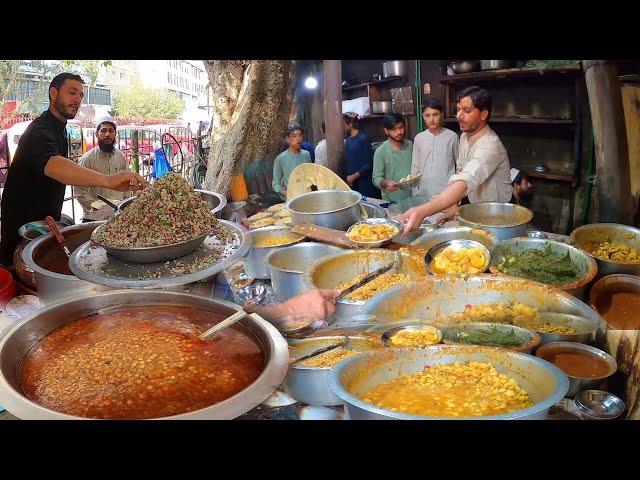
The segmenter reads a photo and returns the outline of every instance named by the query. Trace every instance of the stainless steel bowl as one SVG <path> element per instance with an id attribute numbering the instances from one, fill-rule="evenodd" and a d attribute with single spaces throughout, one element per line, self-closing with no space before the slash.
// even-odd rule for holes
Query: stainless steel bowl
<path id="1" fill-rule="evenodd" d="M 284 248 L 302 241 L 305 237 L 301 235 L 292 234 L 290 227 L 284 226 L 268 226 L 248 231 L 247 236 L 251 243 L 251 247 L 245 259 L 245 270 L 247 274 L 254 278 L 261 279 L 269 279 L 271 276 L 271 271 L 267 259 L 272 252 Z M 295 236 L 300 237 L 296 240 L 285 244 L 276 246 L 264 246 L 266 247 L 255 246 L 255 243 L 266 238 L 275 237 L 293 237 Z"/>
<path id="2" fill-rule="evenodd" d="M 491 260 L 490 271 L 495 274 L 502 274 L 496 266 L 504 255 L 505 248 L 509 248 L 510 251 L 515 254 L 520 254 L 529 249 L 544 250 L 549 246 L 553 254 L 569 254 L 571 261 L 579 270 L 579 276 L 575 281 L 556 287 L 567 292 L 584 301 L 587 287 L 594 279 L 598 272 L 598 266 L 594 259 L 582 251 L 574 247 L 564 243 L 552 240 L 521 237 L 502 241 L 491 250 Z"/>
<path id="3" fill-rule="evenodd" d="M 401 190 L 407 191 L 411 191 L 411 190 L 419 185 L 422 175 L 423 174 L 418 174 L 410 179 L 403 182 L 398 182 L 398 185 Z"/>
<path id="4" fill-rule="evenodd" d="M 363 196 L 357 191 L 323 190 L 319 190 L 303 194 L 287 202 L 287 208 L 291 214 L 293 225 L 304 223 L 345 231 L 352 225 L 361 220 L 360 202 Z"/>
<path id="5" fill-rule="evenodd" d="M 462 61 L 460 62 L 453 62 L 449 64 L 449 66 L 455 74 L 460 74 L 472 72 L 477 70 L 479 66 L 479 62 L 475 61 Z"/>
<path id="6" fill-rule="evenodd" d="M 228 302 L 208 299 L 200 296 L 174 292 L 141 290 L 117 290 L 57 303 L 41 310 L 36 314 L 15 323 L 0 335 L 0 403 L 14 415 L 22 419 L 62 419 L 66 420 L 83 418 L 57 412 L 43 407 L 31 401 L 24 396 L 21 389 L 19 368 L 23 358 L 36 343 L 53 331 L 78 319 L 112 308 L 159 305 L 186 306 L 210 311 L 226 316 L 235 313 L 240 307 Z M 246 413 L 271 395 L 284 378 L 288 367 L 288 353 L 286 341 L 274 327 L 254 313 L 239 322 L 253 335 L 261 347 L 265 358 L 264 370 L 252 384 L 237 394 L 217 404 L 192 412 L 164 418 L 171 419 L 231 419 Z"/>
<path id="7" fill-rule="evenodd" d="M 543 332 L 531 325 L 530 329 L 535 331 L 541 336 L 542 340 L 539 346 L 554 342 L 571 342 L 588 344 L 595 340 L 595 336 L 598 329 L 598 323 L 592 318 L 586 318 L 581 316 L 562 313 L 542 312 L 540 314 L 544 324 L 555 326 L 561 326 L 570 327 L 575 330 L 575 334 L 555 334 Z"/>
<path id="8" fill-rule="evenodd" d="M 361 201 L 360 204 L 364 209 L 367 215 L 367 218 L 387 218 L 387 214 L 384 208 L 372 203 L 365 201 Z"/>
<path id="9" fill-rule="evenodd" d="M 350 227 L 349 227 L 346 233 L 348 239 L 360 246 L 371 248 L 379 248 L 382 246 L 387 244 L 401 233 L 403 228 L 402 224 L 397 220 L 385 218 L 372 218 L 355 223 Z M 396 234 L 386 239 L 373 241 L 357 241 L 350 237 L 351 234 L 356 226 L 364 224 L 369 225 L 387 225 L 393 227 L 397 230 Z"/>
<path id="10" fill-rule="evenodd" d="M 597 223 L 581 226 L 574 230 L 570 235 L 571 241 L 584 251 L 582 247 L 586 242 L 607 240 L 623 243 L 640 250 L 640 229 L 626 225 L 611 223 Z M 614 262 L 609 260 L 594 256 L 585 251 L 588 254 L 595 259 L 598 265 L 599 277 L 614 274 L 623 274 L 640 275 L 640 262 L 634 263 L 628 263 Z"/>
<path id="11" fill-rule="evenodd" d="M 208 232 L 198 237 L 185 241 L 167 245 L 148 247 L 132 247 L 128 248 L 108 246 L 95 241 L 94 239 L 101 229 L 106 228 L 106 224 L 96 228 L 91 237 L 92 242 L 100 246 L 106 250 L 108 254 L 124 262 L 143 264 L 165 262 L 178 259 L 192 253 L 200 247 L 208 235 Z"/>
<path id="12" fill-rule="evenodd" d="M 392 328 L 384 332 L 381 338 L 383 343 L 388 347 L 399 348 L 408 348 L 406 347 L 394 345 L 391 340 L 395 335 L 403 331 L 431 331 L 437 335 L 437 340 L 429 345 L 418 345 L 416 346 L 422 348 L 440 343 L 443 338 L 443 333 L 440 329 L 427 325 L 413 323 L 415 324 L 406 324 Z"/>
<path id="13" fill-rule="evenodd" d="M 536 352 L 536 356 L 546 361 L 547 355 L 558 353 L 577 352 L 588 353 L 597 357 L 605 361 L 609 365 L 609 370 L 607 374 L 600 377 L 587 378 L 583 377 L 578 377 L 566 374 L 569 380 L 570 386 L 565 396 L 572 397 L 577 393 L 581 391 L 596 388 L 606 379 L 613 375 L 617 370 L 616 360 L 605 352 L 597 348 L 587 345 L 571 342 L 553 342 L 540 347 Z"/>
<path id="14" fill-rule="evenodd" d="M 504 240 L 516 237 L 526 236 L 527 232 L 527 226 L 533 217 L 531 210 L 521 206 L 508 203 L 490 202 L 482 202 L 464 205 L 459 208 L 458 217 L 460 225 L 484 229 L 495 234 L 498 240 Z"/>
<path id="15" fill-rule="evenodd" d="M 635 293 L 640 295 L 640 277 L 632 275 L 622 274 L 615 274 L 606 276 L 597 281 L 591 288 L 589 303 L 593 309 L 599 312 L 603 307 L 601 298 L 613 293 L 622 292 Z M 639 327 L 631 321 L 620 323 L 613 325 L 604 319 L 609 329 L 618 330 L 615 336 L 619 337 L 619 333 L 625 330 L 637 330 Z M 608 335 L 613 335 L 612 330 L 609 330 Z"/>
<path id="16" fill-rule="evenodd" d="M 529 395 L 534 405 L 528 408 L 500 415 L 464 418 L 455 417 L 459 420 L 471 420 L 546 419 L 549 408 L 563 398 L 569 386 L 567 376 L 554 365 L 532 356 L 507 350 L 476 347 L 448 346 L 438 345 L 424 348 L 390 349 L 365 353 L 345 360 L 334 368 L 329 379 L 331 389 L 343 402 L 345 409 L 345 419 L 360 420 L 388 420 L 392 419 L 421 420 L 452 419 L 441 417 L 430 417 L 401 413 L 381 408 L 365 402 L 359 399 L 367 392 L 379 385 L 401 376 L 420 372 L 432 365 L 459 362 L 475 361 L 491 363 L 497 371 L 514 379 Z"/>
<path id="17" fill-rule="evenodd" d="M 450 240 L 466 239 L 475 241 L 481 243 L 490 251 L 498 242 L 497 237 L 492 233 L 482 229 L 467 227 L 448 227 L 430 230 L 410 243 L 411 245 L 429 249 L 437 245 Z"/>
<path id="18" fill-rule="evenodd" d="M 481 243 L 473 240 L 463 239 L 459 239 L 455 240 L 449 240 L 441 243 L 430 248 L 425 257 L 425 265 L 428 272 L 432 274 L 437 274 L 431 267 L 431 263 L 435 260 L 436 256 L 450 246 L 455 252 L 463 248 L 478 248 L 482 250 L 484 257 L 484 262 L 477 273 L 482 273 L 486 271 L 489 266 L 491 259 L 490 251 Z M 468 275 L 466 274 L 457 274 L 453 273 L 453 275 Z"/>
<path id="19" fill-rule="evenodd" d="M 515 63 L 511 60 L 480 60 L 480 70 L 487 70 L 504 69 L 511 68 Z"/>
<path id="20" fill-rule="evenodd" d="M 390 263 L 398 261 L 398 258 L 404 258 L 400 252 L 383 249 L 371 249 L 367 250 L 348 250 L 318 259 L 310 266 L 308 271 L 304 274 L 303 279 L 308 289 L 317 288 L 332 289 L 342 282 L 350 280 L 360 274 L 367 273 Z M 346 320 L 361 313 L 361 309 L 365 302 L 341 298 L 336 303 L 336 311 L 335 315 L 338 319 Z M 422 273 L 418 271 L 412 263 L 403 261 L 399 273 L 403 273 L 415 278 L 422 277 Z"/>
<path id="21" fill-rule="evenodd" d="M 308 290 L 303 279 L 303 274 L 315 260 L 343 251 L 341 248 L 321 243 L 311 242 L 303 242 L 290 246 L 273 250 L 267 255 L 266 262 L 270 271 L 271 283 L 274 291 L 280 300 L 285 301 L 295 296 Z"/>
<path id="22" fill-rule="evenodd" d="M 416 319 L 431 324 L 438 322 L 442 318 L 465 310 L 466 306 L 491 303 L 501 303 L 507 304 L 520 303 L 536 308 L 541 312 L 554 312 L 574 314 L 589 319 L 598 324 L 600 330 L 604 330 L 605 324 L 599 314 L 584 303 L 563 291 L 539 283 L 513 277 L 480 274 L 467 277 L 462 277 L 443 275 L 431 275 L 409 283 L 392 287 L 367 301 L 360 313 L 376 316 L 369 322 L 378 323 L 395 322 L 405 319 Z"/>
<path id="23" fill-rule="evenodd" d="M 340 405 L 342 400 L 332 392 L 329 386 L 329 375 L 333 367 L 307 367 L 294 364 L 290 367 L 283 383 L 283 388 L 286 393 L 300 402 L 310 405 L 326 406 Z M 311 351 L 323 346 L 343 341 L 344 336 L 324 336 L 295 340 L 288 340 L 291 346 L 303 352 L 307 350 Z M 373 348 L 374 340 L 354 335 L 349 335 L 344 348 L 364 352 Z M 299 358 L 302 355 L 295 355 Z"/>
<path id="24" fill-rule="evenodd" d="M 199 189 L 195 189 L 196 192 L 200 193 L 202 199 L 209 204 L 211 211 L 217 218 L 221 218 L 221 214 L 227 203 L 227 198 L 218 193 L 211 191 Z M 113 214 L 118 214 L 131 204 L 138 196 L 132 196 L 121 201 L 118 205 L 118 210 Z"/>
<path id="25" fill-rule="evenodd" d="M 575 406 L 579 411 L 583 419 L 590 420 L 611 420 L 619 417 L 624 412 L 625 406 L 624 402 L 616 396 L 608 392 L 597 390 L 585 390 L 577 394 L 574 399 Z"/>
<path id="26" fill-rule="evenodd" d="M 457 340 L 457 335 L 463 331 L 467 332 L 470 331 L 486 330 L 492 328 L 509 332 L 513 332 L 517 339 L 523 341 L 522 345 L 515 347 L 504 347 L 504 349 L 529 354 L 540 344 L 541 338 L 539 334 L 530 330 L 523 328 L 507 324 L 480 322 L 475 322 L 471 323 L 462 323 L 454 325 L 445 325 L 439 326 L 443 333 L 443 341 L 447 343 L 467 345 Z M 503 348 L 501 347 L 492 347 L 486 346 L 490 348 Z"/>
<path id="27" fill-rule="evenodd" d="M 28 268 L 33 271 L 40 301 L 45 304 L 76 296 L 93 295 L 100 291 L 106 290 L 106 288 L 80 279 L 76 276 L 47 270 L 40 265 L 53 252 L 58 252 L 58 255 L 65 255 L 52 233 L 41 236 L 29 243 L 22 252 L 22 259 Z M 60 229 L 67 242 L 69 248 L 72 252 L 89 240 L 94 230 L 104 224 L 104 220 L 73 225 Z"/>
<path id="28" fill-rule="evenodd" d="M 397 243 L 405 245 L 411 245 L 413 242 L 427 233 L 439 228 L 439 224 L 425 222 L 420 225 L 420 227 L 403 237 L 399 236 L 394 239 L 394 243 Z"/>
<path id="29" fill-rule="evenodd" d="M 46 222 L 47 221 L 41 220 L 43 221 L 34 221 L 27 224 L 21 226 L 18 231 L 19 236 L 23 239 L 30 241 L 35 239 L 41 236 L 42 234 L 28 227 L 28 224 L 34 225 L 48 232 L 50 231 L 50 228 Z M 56 221 L 55 223 L 59 230 L 69 226 L 73 225 L 73 222 L 69 223 L 68 221 L 61 219 L 60 221 Z"/>

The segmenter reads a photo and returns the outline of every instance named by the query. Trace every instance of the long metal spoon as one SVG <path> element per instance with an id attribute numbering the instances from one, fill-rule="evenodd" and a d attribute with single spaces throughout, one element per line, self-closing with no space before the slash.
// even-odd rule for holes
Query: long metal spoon
<path id="1" fill-rule="evenodd" d="M 249 315 L 256 312 L 259 307 L 259 303 L 250 303 L 245 306 L 237 312 L 227 318 L 209 329 L 200 335 L 199 339 L 205 340 L 209 340 L 222 330 L 236 323 L 244 318 Z"/>
<path id="2" fill-rule="evenodd" d="M 106 198 L 100 194 L 97 194 L 97 199 L 105 203 L 109 206 L 115 210 L 117 210 L 119 209 L 118 205 L 117 205 Z"/>
<path id="3" fill-rule="evenodd" d="M 54 236 L 64 251 L 69 258 L 72 254 L 67 246 L 66 241 L 64 237 L 59 230 L 54 220 L 51 216 L 46 216 L 45 220 Z"/>

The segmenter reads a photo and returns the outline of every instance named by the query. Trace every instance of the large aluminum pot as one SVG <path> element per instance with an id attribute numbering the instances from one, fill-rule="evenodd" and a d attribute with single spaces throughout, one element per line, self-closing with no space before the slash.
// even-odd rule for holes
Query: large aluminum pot
<path id="1" fill-rule="evenodd" d="M 527 280 L 513 277 L 488 275 L 484 274 L 462 277 L 432 275 L 409 283 L 392 287 L 369 300 L 362 308 L 362 313 L 375 316 L 374 320 L 379 323 L 397 322 L 409 319 L 420 319 L 428 323 L 436 322 L 444 316 L 464 311 L 466 306 L 489 303 L 501 303 L 507 304 L 520 303 L 536 308 L 542 312 L 551 312 L 566 313 L 581 316 L 594 321 L 600 330 L 604 330 L 605 324 L 600 315 L 580 300 L 556 288 Z"/>
<path id="2" fill-rule="evenodd" d="M 502 69 L 511 68 L 515 63 L 511 60 L 480 60 L 480 70 L 489 70 Z"/>
<path id="3" fill-rule="evenodd" d="M 567 397 L 573 397 L 579 392 L 584 390 L 597 389 L 603 382 L 617 371 L 617 365 L 615 359 L 605 352 L 597 348 L 591 346 L 573 342 L 564 342 L 552 342 L 540 347 L 536 352 L 536 356 L 545 360 L 549 361 L 554 354 L 567 353 L 590 354 L 598 358 L 606 363 L 608 367 L 607 373 L 603 376 L 591 378 L 581 377 L 577 377 L 567 374 L 569 382 L 569 388 L 565 395 Z"/>
<path id="4" fill-rule="evenodd" d="M 525 236 L 527 235 L 527 226 L 533 217 L 533 212 L 525 207 L 508 203 L 490 202 L 482 202 L 464 205 L 459 208 L 458 215 L 460 225 L 481 228 L 494 233 L 499 241 L 511 238 Z"/>
<path id="5" fill-rule="evenodd" d="M 492 233 L 482 229 L 467 227 L 447 227 L 445 228 L 439 228 L 430 230 L 411 242 L 411 245 L 423 248 L 427 250 L 446 241 L 453 240 L 469 240 L 476 241 L 484 245 L 489 251 L 498 244 L 498 238 Z"/>
<path id="6" fill-rule="evenodd" d="M 368 218 L 387 218 L 387 214 L 385 209 L 373 203 L 367 202 L 362 200 L 360 203 L 364 209 L 366 213 Z"/>
<path id="7" fill-rule="evenodd" d="M 30 228 L 25 224 L 19 228 L 18 233 L 21 238 L 14 252 L 13 261 L 17 276 L 29 287 L 36 289 L 35 272 L 25 264 L 22 258 L 22 253 L 25 247 L 33 240 L 43 235 Z M 59 229 L 75 224 L 69 219 L 62 217 L 60 220 L 55 222 Z M 30 223 L 47 231 L 51 230 L 45 221 L 35 221 Z"/>
<path id="8" fill-rule="evenodd" d="M 575 247 L 559 242 L 552 240 L 522 237 L 502 241 L 495 247 L 491 251 L 491 259 L 490 272 L 496 274 L 501 274 L 496 266 L 504 254 L 504 249 L 507 248 L 514 254 L 520 254 L 524 251 L 529 249 L 544 250 L 548 245 L 554 254 L 560 254 L 564 255 L 569 254 L 571 261 L 579 270 L 579 278 L 573 282 L 557 287 L 584 301 L 586 293 L 586 288 L 596 276 L 598 272 L 597 264 L 593 258 Z"/>
<path id="9" fill-rule="evenodd" d="M 246 234 L 248 239 L 251 243 L 251 247 L 248 252 L 245 259 L 245 272 L 250 276 L 256 279 L 267 279 L 271 278 L 271 271 L 267 262 L 267 258 L 271 252 L 302 241 L 304 237 L 300 235 L 293 234 L 290 227 L 282 226 L 268 226 L 251 230 Z M 281 246 L 273 246 L 263 247 L 255 246 L 255 243 L 261 240 L 274 237 L 299 237 L 298 239 Z"/>
<path id="10" fill-rule="evenodd" d="M 350 280 L 360 274 L 367 273 L 390 263 L 396 262 L 399 255 L 403 261 L 399 271 L 414 278 L 424 277 L 424 270 L 419 270 L 419 266 L 410 261 L 405 261 L 405 257 L 400 252 L 384 249 L 369 249 L 367 250 L 347 250 L 316 260 L 305 274 L 303 279 L 308 289 L 315 288 L 332 289 L 342 282 Z M 342 298 L 337 301 L 335 316 L 342 320 L 348 320 L 360 313 L 365 301 L 359 301 Z"/>
<path id="11" fill-rule="evenodd" d="M 396 76 L 407 76 L 407 66 L 406 61 L 397 60 L 395 61 L 388 61 L 383 63 L 383 77 L 386 78 Z"/>
<path id="12" fill-rule="evenodd" d="M 17 322 L 0 337 L 0 403 L 15 416 L 24 419 L 82 419 L 80 417 L 59 413 L 40 406 L 24 397 L 20 386 L 19 368 L 24 355 L 40 340 L 56 329 L 79 319 L 109 308 L 160 305 L 184 306 L 202 309 L 227 316 L 237 311 L 239 307 L 228 302 L 213 300 L 194 295 L 174 292 L 139 290 L 117 290 L 57 303 L 39 311 L 36 315 Z M 273 326 L 255 314 L 244 318 L 239 322 L 252 333 L 261 346 L 265 359 L 264 371 L 249 387 L 226 400 L 204 409 L 164 418 L 173 419 L 232 419 L 245 413 L 266 399 L 282 381 L 286 374 L 288 366 L 288 351 L 286 341 Z"/>
<path id="13" fill-rule="evenodd" d="M 372 108 L 371 112 L 375 114 L 384 114 L 392 112 L 392 101 L 372 101 Z"/>
<path id="14" fill-rule="evenodd" d="M 55 260 L 64 261 L 66 256 L 53 235 L 49 233 L 40 237 L 28 244 L 22 253 L 22 258 L 26 265 L 34 272 L 39 299 L 43 303 L 50 303 L 65 298 L 83 295 L 91 295 L 109 288 L 91 283 L 80 279 L 74 275 L 55 272 L 44 267 Z M 72 252 L 91 238 L 92 232 L 105 221 L 98 221 L 72 225 L 61 230 L 69 248 Z"/>
<path id="15" fill-rule="evenodd" d="M 266 260 L 270 273 L 271 283 L 274 291 L 281 301 L 285 301 L 308 290 L 303 279 L 303 274 L 313 262 L 323 257 L 341 252 L 341 248 L 321 243 L 311 242 L 303 242 L 290 246 L 272 250 L 267 256 Z"/>
<path id="16" fill-rule="evenodd" d="M 401 376 L 421 372 L 428 366 L 458 362 L 475 361 L 491 363 L 497 371 L 514 379 L 529 395 L 534 405 L 528 408 L 504 414 L 481 417 L 456 417 L 455 420 L 503 420 L 518 419 L 523 420 L 546 419 L 549 408 L 563 398 L 569 387 L 569 382 L 566 376 L 561 370 L 550 363 L 529 355 L 506 350 L 478 347 L 431 346 L 423 348 L 389 349 L 364 353 L 352 358 L 345 360 L 333 368 L 329 380 L 332 391 L 341 398 L 345 407 L 345 419 L 362 420 L 388 420 L 392 419 L 421 420 L 453 419 L 448 417 L 430 417 L 401 413 L 381 408 L 359 400 L 366 392 L 381 384 Z"/>
<path id="17" fill-rule="evenodd" d="M 323 190 L 319 190 L 303 194 L 287 202 L 286 208 L 291 212 L 293 225 L 304 223 L 317 225 L 339 230 L 345 231 L 352 225 L 361 220 L 361 212 L 359 203 L 363 196 L 357 191 Z"/>
<path id="18" fill-rule="evenodd" d="M 209 204 L 211 211 L 217 218 L 221 218 L 222 211 L 227 204 L 227 198 L 218 193 L 211 191 L 199 189 L 195 189 L 196 192 L 200 193 L 202 199 Z M 137 197 L 133 196 L 125 199 L 118 204 L 118 213 L 131 204 Z"/>
<path id="19" fill-rule="evenodd" d="M 614 242 L 621 242 L 635 248 L 640 250 L 640 229 L 627 225 L 612 223 L 597 223 L 581 226 L 574 230 L 570 235 L 571 241 L 583 250 L 582 246 L 588 242 L 597 241 L 599 242 L 607 240 Z M 593 257 L 596 261 L 598 265 L 599 277 L 614 274 L 621 274 L 640 275 L 640 262 L 632 263 L 623 263 L 615 262 L 597 257 Z"/>
<path id="20" fill-rule="evenodd" d="M 283 383 L 283 390 L 293 398 L 305 404 L 319 406 L 333 406 L 342 404 L 342 400 L 334 394 L 329 386 L 329 378 L 332 367 L 306 367 L 292 364 Z M 334 342 L 342 341 L 345 337 L 339 336 L 328 336 L 324 337 L 314 337 L 297 340 L 290 340 L 290 345 L 303 351 L 307 347 L 313 349 Z M 345 348 L 361 352 L 367 351 L 377 348 L 383 348 L 381 342 L 375 342 L 369 338 L 356 336 L 348 336 Z"/>
<path id="21" fill-rule="evenodd" d="M 640 276 L 624 274 L 615 274 L 606 276 L 595 282 L 591 289 L 589 303 L 593 309 L 599 312 L 608 309 L 611 302 L 610 297 L 611 294 L 622 292 L 640 294 Z M 608 335 L 617 337 L 625 330 L 638 330 L 639 326 L 629 317 L 616 319 L 615 325 L 611 324 L 606 321 L 610 329 L 617 330 L 617 332 L 613 332 L 609 329 Z"/>

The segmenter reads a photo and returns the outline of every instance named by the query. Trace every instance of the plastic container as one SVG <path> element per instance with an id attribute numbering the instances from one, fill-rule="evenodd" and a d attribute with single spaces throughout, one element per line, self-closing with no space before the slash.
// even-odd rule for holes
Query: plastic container
<path id="1" fill-rule="evenodd" d="M 17 295 L 18 290 L 17 285 L 12 275 L 8 270 L 0 268 L 0 308 L 4 309 L 9 301 Z"/>
<path id="2" fill-rule="evenodd" d="M 243 173 L 239 173 L 232 176 L 231 180 L 230 189 L 230 194 L 233 202 L 243 201 L 247 200 L 249 196 L 246 181 Z"/>

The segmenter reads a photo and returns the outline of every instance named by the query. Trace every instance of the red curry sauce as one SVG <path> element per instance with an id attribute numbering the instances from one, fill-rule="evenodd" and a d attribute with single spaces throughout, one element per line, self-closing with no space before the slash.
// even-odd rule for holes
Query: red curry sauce
<path id="1" fill-rule="evenodd" d="M 568 375 L 575 377 L 586 378 L 594 378 L 606 376 L 610 369 L 608 363 L 595 355 L 578 351 L 568 351 L 566 352 L 560 352 L 546 353 L 540 357 L 554 364 L 562 370 Z"/>
<path id="2" fill-rule="evenodd" d="M 625 329 L 629 330 L 640 329 L 640 293 L 634 292 L 625 292 L 619 291 L 605 293 L 598 297 L 596 308 L 610 326 L 616 329 Z"/>
<path id="3" fill-rule="evenodd" d="M 110 419 L 133 419 L 156 418 L 184 413 L 208 407 L 232 396 L 249 386 L 263 371 L 264 357 L 258 344 L 242 326 L 227 328 L 212 340 L 203 341 L 197 338 L 203 331 L 224 318 L 211 312 L 189 307 L 173 306 L 151 306 L 147 307 L 131 307 L 83 318 L 56 330 L 38 342 L 25 357 L 21 369 L 21 380 L 24 393 L 32 401 L 52 410 L 82 417 Z"/>

